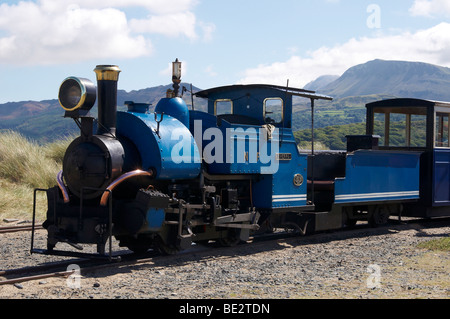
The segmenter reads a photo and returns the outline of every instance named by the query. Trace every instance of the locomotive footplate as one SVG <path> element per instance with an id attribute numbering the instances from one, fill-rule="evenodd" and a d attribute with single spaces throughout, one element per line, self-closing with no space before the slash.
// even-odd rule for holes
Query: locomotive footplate
<path id="1" fill-rule="evenodd" d="M 225 216 L 219 217 L 214 221 L 214 225 L 218 227 L 237 228 L 255 230 L 255 231 L 259 230 L 260 226 L 259 227 L 258 222 L 260 215 L 259 213 L 254 211 L 255 212 L 244 213 Z"/>

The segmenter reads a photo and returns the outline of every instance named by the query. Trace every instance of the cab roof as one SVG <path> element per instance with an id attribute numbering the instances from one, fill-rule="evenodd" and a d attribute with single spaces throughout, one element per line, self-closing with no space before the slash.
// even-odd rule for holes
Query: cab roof
<path id="1" fill-rule="evenodd" d="M 245 89 L 270 89 L 275 90 L 289 94 L 306 98 L 317 100 L 332 100 L 333 98 L 329 96 L 318 94 L 313 91 L 306 90 L 297 88 L 287 87 L 265 84 L 249 84 L 247 85 L 233 85 L 217 87 L 205 90 L 195 93 L 196 96 L 203 98 L 211 98 L 209 96 L 223 93 Z"/>

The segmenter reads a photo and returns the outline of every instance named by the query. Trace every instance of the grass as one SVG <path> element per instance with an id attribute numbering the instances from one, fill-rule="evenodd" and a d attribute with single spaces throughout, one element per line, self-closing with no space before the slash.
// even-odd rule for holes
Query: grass
<path id="1" fill-rule="evenodd" d="M 42 146 L 13 131 L 8 131 L 0 133 L 0 223 L 5 218 L 31 219 L 32 215 L 33 193 L 33 188 L 49 188 L 56 185 L 56 175 L 61 169 L 64 152 L 72 138 L 70 137 L 63 140 Z M 38 197 L 37 211 L 39 211 L 38 219 L 43 219 L 46 209 L 46 201 L 45 196 L 42 192 Z"/>
<path id="2" fill-rule="evenodd" d="M 40 187 L 50 187 L 54 181 L 54 177 L 58 170 L 58 166 L 56 161 L 47 157 L 44 148 L 35 143 L 31 142 L 18 133 L 10 131 L 0 135 L 0 177 L 8 181 L 19 184 L 28 186 L 33 188 Z"/>
<path id="3" fill-rule="evenodd" d="M 2 223 L 4 218 L 8 218 L 31 221 L 32 217 L 33 201 L 33 188 L 25 185 L 19 185 L 0 178 L 0 223 Z M 47 204 L 45 193 L 38 193 L 37 198 L 37 218 L 40 222 L 44 220 Z"/>
<path id="4" fill-rule="evenodd" d="M 418 248 L 422 248 L 435 251 L 450 251 L 450 237 L 447 237 L 439 239 L 435 239 L 418 244 Z"/>

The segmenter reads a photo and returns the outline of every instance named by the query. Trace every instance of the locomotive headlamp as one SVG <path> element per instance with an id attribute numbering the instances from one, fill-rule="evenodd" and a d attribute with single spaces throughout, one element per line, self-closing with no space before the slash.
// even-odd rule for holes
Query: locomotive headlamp
<path id="1" fill-rule="evenodd" d="M 181 81 L 181 65 L 182 63 L 178 61 L 178 59 L 177 58 L 175 62 L 172 62 L 172 79 L 175 83 L 176 80 L 179 84 L 179 81 Z"/>
<path id="2" fill-rule="evenodd" d="M 172 63 L 172 77 L 174 92 L 174 97 L 177 97 L 178 95 L 179 85 L 181 82 L 181 62 L 177 61 L 179 60 L 177 59 L 173 62 Z"/>
<path id="3" fill-rule="evenodd" d="M 82 78 L 72 77 L 67 77 L 62 83 L 60 87 L 58 96 L 60 104 L 65 111 L 66 109 L 66 116 L 75 117 L 86 116 L 89 111 L 93 106 L 95 102 L 96 98 L 96 87 L 90 80 Z"/>

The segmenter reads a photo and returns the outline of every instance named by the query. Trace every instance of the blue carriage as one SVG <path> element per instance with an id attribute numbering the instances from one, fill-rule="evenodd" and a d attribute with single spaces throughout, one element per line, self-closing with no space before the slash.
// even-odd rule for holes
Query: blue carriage
<path id="1" fill-rule="evenodd" d="M 448 120 L 450 112 L 450 103 L 415 99 L 400 98 L 374 102 L 366 105 L 367 111 L 366 135 L 356 136 L 348 136 L 348 145 L 345 158 L 340 164 L 344 174 L 334 179 L 334 202 L 331 210 L 342 216 L 344 224 L 353 224 L 359 219 L 367 219 L 374 225 L 385 224 L 390 215 L 422 217 L 431 217 L 448 216 L 450 212 L 450 153 Z"/>

